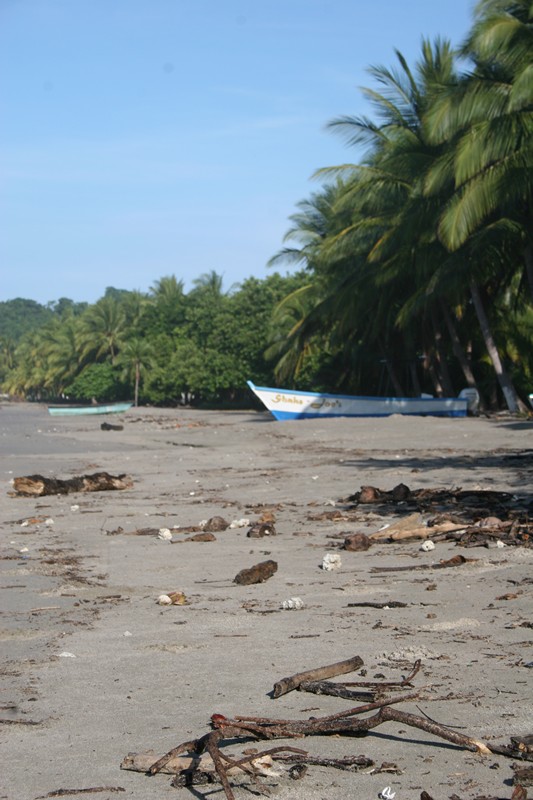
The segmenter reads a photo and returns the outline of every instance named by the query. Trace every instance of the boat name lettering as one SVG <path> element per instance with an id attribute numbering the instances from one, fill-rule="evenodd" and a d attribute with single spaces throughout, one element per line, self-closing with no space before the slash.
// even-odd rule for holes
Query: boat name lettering
<path id="1" fill-rule="evenodd" d="M 341 401 L 337 400 L 331 400 L 323 399 L 319 402 L 311 403 L 312 408 L 317 410 L 321 408 L 334 408 L 341 407 L 342 405 Z"/>
<path id="2" fill-rule="evenodd" d="M 288 403 L 303 404 L 303 400 L 297 397 L 292 396 L 288 396 L 281 394 L 276 394 L 272 401 L 273 403 L 288 402 Z"/>

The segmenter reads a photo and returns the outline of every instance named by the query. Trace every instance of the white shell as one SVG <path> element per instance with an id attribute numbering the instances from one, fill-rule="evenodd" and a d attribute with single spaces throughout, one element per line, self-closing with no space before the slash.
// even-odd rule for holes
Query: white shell
<path id="1" fill-rule="evenodd" d="M 342 564 L 340 554 L 326 553 L 323 558 L 321 567 L 323 570 L 330 571 L 340 568 Z"/>
<path id="2" fill-rule="evenodd" d="M 158 538 L 162 540 L 169 541 L 172 539 L 172 535 L 171 531 L 167 528 L 161 528 L 158 534 Z"/>
<path id="3" fill-rule="evenodd" d="M 163 594 L 158 597 L 157 603 L 160 605 L 168 605 L 172 604 L 172 600 L 171 599 L 168 595 L 164 594 Z"/>
<path id="4" fill-rule="evenodd" d="M 250 520 L 246 518 L 241 518 L 243 519 L 236 519 L 231 522 L 229 526 L 229 528 L 233 529 L 237 528 L 248 527 L 250 524 Z"/>
<path id="5" fill-rule="evenodd" d="M 421 552 L 422 551 L 427 552 L 431 551 L 435 549 L 435 545 L 433 541 L 431 540 L 425 540 L 420 547 Z"/>
<path id="6" fill-rule="evenodd" d="M 305 605 L 303 601 L 300 597 L 293 597 L 284 601 L 283 600 L 281 607 L 285 610 L 298 610 L 302 609 Z"/>

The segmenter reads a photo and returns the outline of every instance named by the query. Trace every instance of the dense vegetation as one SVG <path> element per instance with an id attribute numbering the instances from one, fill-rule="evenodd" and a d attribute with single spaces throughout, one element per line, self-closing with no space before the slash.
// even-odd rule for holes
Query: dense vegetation
<path id="1" fill-rule="evenodd" d="M 319 171 L 323 187 L 299 204 L 287 237 L 288 244 L 271 263 L 298 263 L 303 270 L 292 278 L 273 275 L 262 282 L 252 278 L 225 295 L 216 271 L 201 277 L 187 295 L 174 276 L 159 279 L 148 295 L 110 290 L 94 306 L 76 305 L 64 299 L 51 308 L 27 306 L 30 329 L 24 336 L 15 324 L 1 326 L 2 348 L 0 375 L 5 391 L 28 396 L 112 399 L 139 393 L 144 402 L 171 403 L 194 396 L 198 401 L 238 403 L 245 395 L 245 380 L 368 394 L 455 394 L 465 386 L 477 387 L 485 405 L 520 411 L 533 383 L 533 6 L 530 0 L 481 0 L 476 6 L 472 27 L 459 51 L 445 40 L 423 41 L 419 60 L 412 68 L 398 51 L 394 68 L 375 66 L 369 70 L 374 86 L 365 91 L 375 118 L 345 116 L 329 124 L 346 138 L 349 146 L 367 147 L 362 161 Z M 8 302 L 4 307 L 17 322 L 17 311 Z"/>
<path id="2" fill-rule="evenodd" d="M 245 380 L 250 378 L 267 383 L 273 381 L 272 368 L 264 358 L 274 308 L 288 293 L 292 293 L 303 281 L 302 274 L 283 278 L 277 273 L 262 281 L 251 277 L 229 293 L 223 291 L 221 275 L 212 272 L 197 279 L 193 289 L 186 295 L 182 283 L 173 276 L 162 277 L 147 294 L 108 288 L 104 296 L 93 305 L 62 302 L 47 308 L 20 299 L 3 303 L 8 315 L 12 309 L 19 315 L 21 329 L 11 339 L 3 332 L 1 339 L 0 379 L 5 392 L 34 399 L 50 400 L 66 396 L 73 400 L 92 400 L 106 401 L 134 398 L 137 403 L 174 404 L 181 402 L 232 404 L 251 403 Z M 41 315 L 24 315 L 35 306 L 41 310 Z"/>

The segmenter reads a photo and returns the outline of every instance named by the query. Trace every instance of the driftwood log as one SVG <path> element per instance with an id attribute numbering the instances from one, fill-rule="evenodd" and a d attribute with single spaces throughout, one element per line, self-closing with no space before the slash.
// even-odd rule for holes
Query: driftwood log
<path id="1" fill-rule="evenodd" d="M 91 492 L 121 490 L 132 488 L 133 482 L 131 478 L 125 474 L 114 476 L 106 472 L 101 472 L 90 475 L 77 476 L 67 480 L 48 478 L 38 474 L 28 476 L 16 477 L 13 482 L 14 490 L 13 496 L 41 496 L 57 494 L 67 494 L 77 492 Z"/>
<path id="2" fill-rule="evenodd" d="M 273 688 L 273 697 L 277 698 L 297 688 L 304 682 L 319 681 L 335 676 L 352 672 L 363 666 L 363 661 L 358 655 L 350 659 L 327 666 L 295 674 L 295 675 L 282 679 L 275 684 Z"/>

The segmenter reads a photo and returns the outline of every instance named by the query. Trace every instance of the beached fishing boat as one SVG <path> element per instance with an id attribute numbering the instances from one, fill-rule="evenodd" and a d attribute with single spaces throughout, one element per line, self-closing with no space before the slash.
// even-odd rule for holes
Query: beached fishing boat
<path id="1" fill-rule="evenodd" d="M 278 421 L 284 420 L 329 417 L 376 417 L 389 416 L 393 414 L 462 417 L 466 417 L 469 401 L 468 397 L 448 398 L 416 397 L 412 398 L 355 396 L 307 392 L 255 386 L 252 382 L 248 381 L 248 385 L 253 392 Z"/>
<path id="2" fill-rule="evenodd" d="M 121 402 L 117 403 L 84 405 L 68 405 L 48 406 L 48 411 L 50 415 L 57 416 L 88 415 L 118 413 L 124 412 L 133 406 L 133 402 Z"/>

